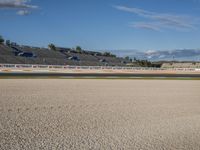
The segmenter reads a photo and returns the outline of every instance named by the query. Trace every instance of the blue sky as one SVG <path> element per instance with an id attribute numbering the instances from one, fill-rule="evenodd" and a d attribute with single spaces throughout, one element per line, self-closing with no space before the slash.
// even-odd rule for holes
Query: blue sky
<path id="1" fill-rule="evenodd" d="M 191 48 L 195 49 L 200 48 L 200 0 L 0 0 L 0 34 L 6 38 L 21 44 L 45 47 L 50 43 L 55 43 L 55 45 L 65 47 L 73 47 L 79 45 L 86 49 L 99 50 L 109 49 L 112 50 L 130 49 L 145 50 L 163 50 L 176 49 Z"/>

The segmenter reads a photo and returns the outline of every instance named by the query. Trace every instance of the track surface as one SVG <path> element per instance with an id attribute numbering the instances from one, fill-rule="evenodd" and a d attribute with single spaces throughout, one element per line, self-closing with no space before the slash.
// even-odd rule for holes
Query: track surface
<path id="1" fill-rule="evenodd" d="M 47 80 L 17 79 L 6 80 L 2 79 L 0 82 L 0 150 L 42 149 L 47 150 L 51 149 L 74 150 L 102 149 L 109 150 L 111 149 L 116 150 L 120 149 L 131 150 L 199 150 L 200 148 L 200 90 L 200 81 L 160 80 L 76 80 L 45 79 Z"/>
<path id="2" fill-rule="evenodd" d="M 125 78 L 144 77 L 158 77 L 175 78 L 200 78 L 200 74 L 157 74 L 151 74 L 133 73 L 134 74 L 128 73 L 124 74 L 120 73 L 0 73 L 0 77 L 75 77 L 79 78 L 84 77 L 101 77 L 99 78 L 108 77 L 120 77 Z"/>

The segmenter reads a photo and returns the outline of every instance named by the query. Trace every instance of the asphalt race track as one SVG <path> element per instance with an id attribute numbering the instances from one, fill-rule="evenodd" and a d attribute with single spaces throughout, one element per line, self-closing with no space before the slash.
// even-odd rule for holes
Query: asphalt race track
<path id="1" fill-rule="evenodd" d="M 200 78 L 200 74 L 148 74 L 136 73 L 130 74 L 132 73 L 127 74 L 119 73 L 9 73 L 1 72 L 0 75 L 0 77 L 66 77 L 82 78 L 86 77 L 91 78 L 126 78 L 161 78 Z"/>

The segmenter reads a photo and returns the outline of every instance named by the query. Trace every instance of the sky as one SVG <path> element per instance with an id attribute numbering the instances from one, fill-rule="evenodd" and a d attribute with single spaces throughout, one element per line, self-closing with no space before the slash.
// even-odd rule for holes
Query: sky
<path id="1" fill-rule="evenodd" d="M 161 50 L 184 49 L 200 49 L 200 0 L 0 0 L 0 34 L 6 39 L 25 45 L 45 47 L 50 43 L 54 43 L 56 46 L 65 47 L 74 47 L 79 45 L 85 49 L 96 50 L 129 50 L 131 49 L 144 51 L 147 50 Z"/>

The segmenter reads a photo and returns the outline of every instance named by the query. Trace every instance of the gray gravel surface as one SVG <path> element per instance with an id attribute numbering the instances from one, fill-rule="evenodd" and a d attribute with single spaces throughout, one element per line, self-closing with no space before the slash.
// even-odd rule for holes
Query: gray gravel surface
<path id="1" fill-rule="evenodd" d="M 6 80 L 2 79 L 0 82 L 0 150 L 38 149 L 75 149 L 79 150 L 90 149 L 111 149 L 115 150 L 119 149 L 144 150 L 172 150 L 176 149 L 185 150 L 200 150 L 200 81 L 150 80 L 84 80 L 72 79 L 68 80 L 56 79 L 47 79 L 43 80 L 39 79 L 18 79 Z"/>

